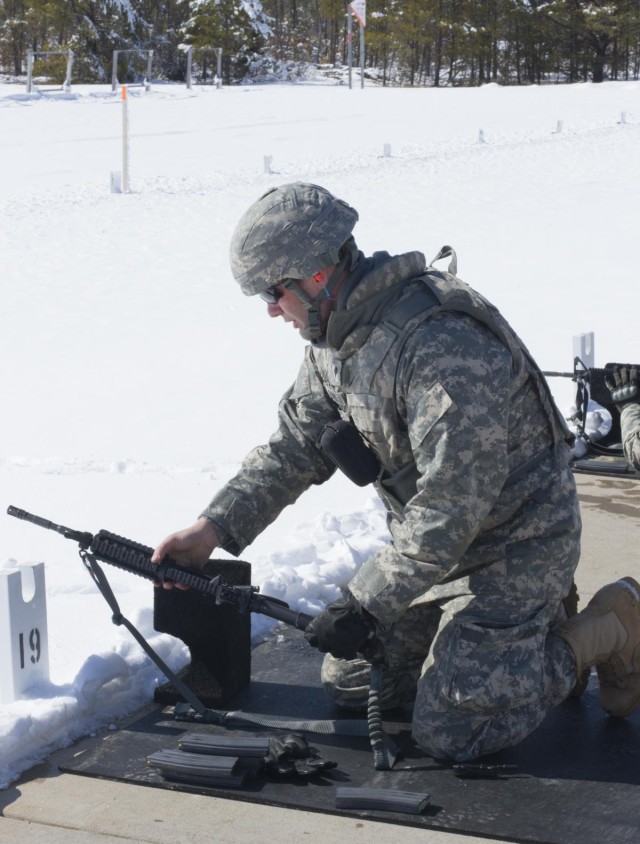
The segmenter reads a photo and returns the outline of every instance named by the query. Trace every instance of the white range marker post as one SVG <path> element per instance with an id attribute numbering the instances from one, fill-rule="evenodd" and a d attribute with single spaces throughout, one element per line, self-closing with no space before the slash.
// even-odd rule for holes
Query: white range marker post
<path id="1" fill-rule="evenodd" d="M 45 563 L 23 564 L 13 569 L 0 569 L 0 704 L 10 703 L 23 697 L 34 684 L 49 681 L 49 664 L 45 577 Z"/>
<path id="2" fill-rule="evenodd" d="M 128 107 L 127 90 L 126 86 L 122 86 L 122 193 L 129 193 L 130 186 L 129 177 L 129 126 Z"/>
<path id="3" fill-rule="evenodd" d="M 578 358 L 586 370 L 595 367 L 595 336 L 594 332 L 589 332 L 573 336 L 572 340 L 573 348 L 573 354 L 574 358 Z"/>

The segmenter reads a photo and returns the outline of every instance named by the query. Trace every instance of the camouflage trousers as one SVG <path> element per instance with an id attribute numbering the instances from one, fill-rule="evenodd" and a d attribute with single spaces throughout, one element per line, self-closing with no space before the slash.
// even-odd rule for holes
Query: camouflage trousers
<path id="1" fill-rule="evenodd" d="M 576 663 L 570 647 L 552 631 L 561 618 L 562 599 L 568 594 L 579 554 L 577 539 L 569 537 L 561 569 L 542 563 L 526 572 L 513 572 L 505 559 L 471 576 L 429 592 L 430 602 L 412 606 L 382 637 L 387 655 L 381 704 L 386 709 L 414 702 L 413 736 L 419 746 L 432 757 L 465 761 L 517 744 L 540 724 L 548 710 L 568 697 L 576 682 Z M 367 705 L 370 665 L 364 660 L 343 661 L 326 655 L 322 668 L 322 681 L 331 698 L 342 708 L 361 709 Z"/>

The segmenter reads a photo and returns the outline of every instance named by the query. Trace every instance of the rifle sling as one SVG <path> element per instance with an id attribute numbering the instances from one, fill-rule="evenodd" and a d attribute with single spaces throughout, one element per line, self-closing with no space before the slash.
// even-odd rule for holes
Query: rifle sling
<path id="1" fill-rule="evenodd" d="M 199 699 L 167 664 L 162 659 L 138 630 L 122 613 L 117 600 L 112 590 L 105 574 L 95 557 L 86 550 L 80 549 L 79 553 L 85 566 L 89 572 L 96 585 L 108 604 L 112 612 L 112 621 L 117 626 L 124 625 L 150 658 L 188 702 L 198 714 L 204 715 L 207 709 Z"/>

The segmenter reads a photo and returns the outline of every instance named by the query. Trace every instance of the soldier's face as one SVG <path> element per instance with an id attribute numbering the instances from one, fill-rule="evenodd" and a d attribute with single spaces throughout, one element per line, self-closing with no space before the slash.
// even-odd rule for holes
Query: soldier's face
<path id="1" fill-rule="evenodd" d="M 270 317 L 282 317 L 286 323 L 291 323 L 306 340 L 305 334 L 309 326 L 308 313 L 300 298 L 293 290 L 278 286 L 282 294 L 276 303 L 266 305 Z M 322 284 L 314 276 L 300 281 L 300 286 L 307 294 L 313 298 L 318 295 Z M 321 325 L 325 325 L 331 309 L 331 304 L 328 299 L 320 303 Z"/>

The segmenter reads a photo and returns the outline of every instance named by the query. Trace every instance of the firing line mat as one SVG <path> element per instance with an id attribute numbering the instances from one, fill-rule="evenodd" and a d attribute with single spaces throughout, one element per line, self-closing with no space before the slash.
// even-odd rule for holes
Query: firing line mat
<path id="1" fill-rule="evenodd" d="M 234 730 L 215 726 L 174 721 L 171 709 L 154 708 L 121 729 L 81 743 L 59 766 L 62 772 L 238 800 L 367 819 L 511 841 L 541 844 L 600 844 L 604 841 L 640 842 L 640 711 L 626 719 L 612 719 L 600 708 L 596 677 L 595 672 L 582 699 L 570 699 L 550 712 L 541 726 L 519 746 L 476 761 L 493 765 L 515 766 L 495 779 L 460 779 L 452 767 L 422 755 L 410 738 L 410 710 L 404 710 L 385 715 L 386 730 L 403 752 L 391 771 L 375 771 L 367 738 L 306 733 L 306 738 L 324 759 L 336 761 L 337 767 L 310 779 L 261 776 L 235 788 L 186 785 L 167 781 L 145 764 L 148 756 L 162 749 L 175 748 L 184 733 L 248 736 L 275 735 L 279 732 L 258 727 Z M 320 654 L 311 649 L 296 630 L 286 629 L 252 651 L 252 681 L 230 708 L 252 713 L 296 719 L 342 719 L 326 698 L 319 682 Z M 336 789 L 340 786 L 377 788 L 429 793 L 431 802 L 421 814 L 336 808 Z"/>

